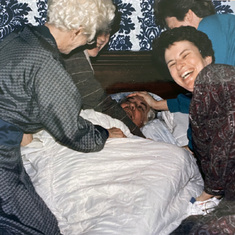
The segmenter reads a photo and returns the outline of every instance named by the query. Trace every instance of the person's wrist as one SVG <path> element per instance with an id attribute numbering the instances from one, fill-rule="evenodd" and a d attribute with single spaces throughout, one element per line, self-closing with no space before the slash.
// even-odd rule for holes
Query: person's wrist
<path id="1" fill-rule="evenodd" d="M 157 100 L 153 101 L 153 102 L 151 106 L 153 109 L 158 110 L 159 108 L 159 101 L 155 101 Z"/>

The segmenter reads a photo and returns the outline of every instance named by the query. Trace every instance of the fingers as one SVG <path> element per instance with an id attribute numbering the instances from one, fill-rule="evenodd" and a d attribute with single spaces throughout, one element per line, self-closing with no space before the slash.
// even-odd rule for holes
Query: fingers
<path id="1" fill-rule="evenodd" d="M 23 134 L 23 137 L 21 142 L 21 146 L 25 146 L 29 144 L 33 139 L 33 135 L 31 134 Z"/>
<path id="2" fill-rule="evenodd" d="M 125 134 L 123 133 L 121 129 L 114 127 L 109 129 L 108 130 L 109 134 L 109 138 L 126 138 Z"/>
<path id="3" fill-rule="evenodd" d="M 208 199 L 213 197 L 215 195 L 211 195 L 207 193 L 206 193 L 204 190 L 200 196 L 195 199 L 198 201 L 203 201 L 208 200 Z"/>
<path id="4" fill-rule="evenodd" d="M 149 95 L 148 92 L 144 91 L 137 91 L 139 92 L 132 93 L 127 96 L 127 97 L 140 96 L 145 97 L 143 96 Z"/>

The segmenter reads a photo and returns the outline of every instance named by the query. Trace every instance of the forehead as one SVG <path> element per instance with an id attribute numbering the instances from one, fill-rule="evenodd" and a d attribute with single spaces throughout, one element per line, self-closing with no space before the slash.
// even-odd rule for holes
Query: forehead
<path id="1" fill-rule="evenodd" d="M 137 96 L 129 97 L 127 99 L 128 101 L 133 102 L 139 102 L 146 103 L 146 102 L 143 97 L 139 96 L 135 95 Z"/>
<path id="2" fill-rule="evenodd" d="M 175 43 L 171 45 L 166 49 L 165 54 L 165 58 L 170 57 L 174 57 L 176 55 L 183 53 L 183 52 L 188 50 L 192 51 L 199 52 L 199 50 L 192 42 L 185 40 L 182 41 L 174 42 Z"/>

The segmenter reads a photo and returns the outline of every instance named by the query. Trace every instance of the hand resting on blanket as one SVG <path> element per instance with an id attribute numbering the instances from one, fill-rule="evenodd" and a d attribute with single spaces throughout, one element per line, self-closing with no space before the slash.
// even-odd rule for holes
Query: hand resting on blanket
<path id="1" fill-rule="evenodd" d="M 21 146 L 25 146 L 32 142 L 33 138 L 33 135 L 31 134 L 24 134 L 22 138 L 21 145 Z"/>

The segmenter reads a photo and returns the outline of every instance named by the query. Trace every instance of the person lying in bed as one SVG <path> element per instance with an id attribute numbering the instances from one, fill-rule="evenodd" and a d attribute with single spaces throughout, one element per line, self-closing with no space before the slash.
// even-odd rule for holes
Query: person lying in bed
<path id="1" fill-rule="evenodd" d="M 143 97 L 139 96 L 136 96 L 132 97 L 126 97 L 120 101 L 120 105 L 124 111 L 127 115 L 137 127 L 141 128 L 142 127 L 148 122 L 156 117 L 156 113 L 148 104 L 144 99 Z M 30 143 L 33 139 L 33 135 L 31 134 L 24 134 L 22 139 L 21 146 L 25 146 Z"/>
<path id="2" fill-rule="evenodd" d="M 148 122 L 156 117 L 156 113 L 154 111 L 144 99 L 143 97 L 137 95 L 137 96 L 130 97 L 126 97 L 120 101 L 120 104 L 123 109 L 132 121 L 140 128 L 142 127 Z"/>

